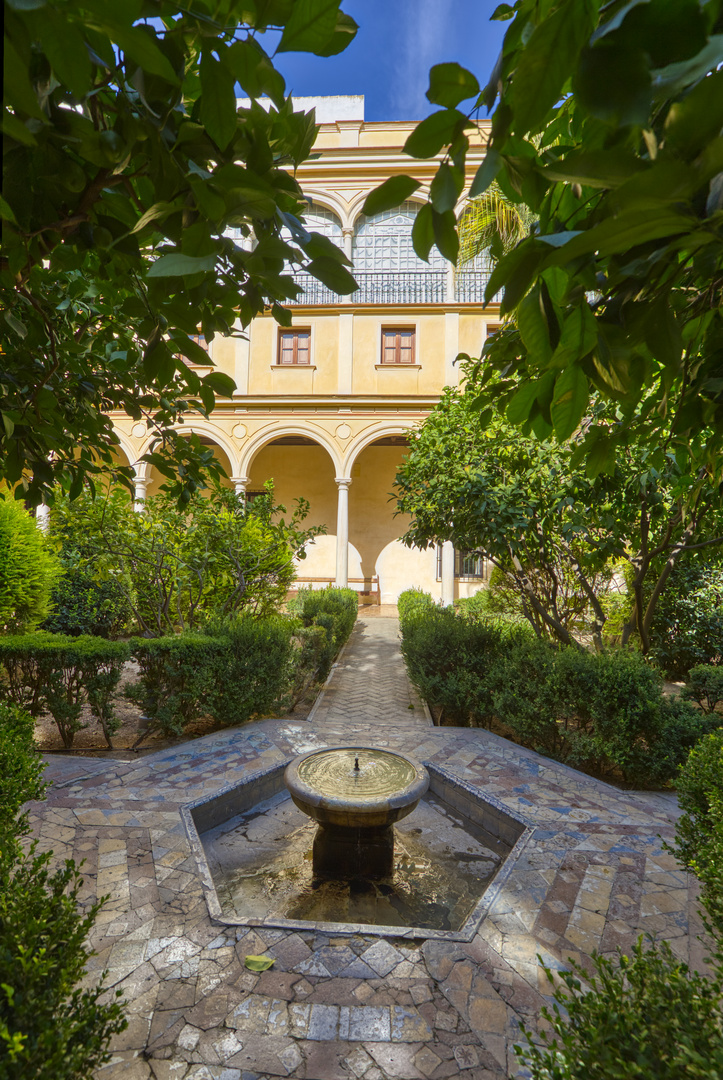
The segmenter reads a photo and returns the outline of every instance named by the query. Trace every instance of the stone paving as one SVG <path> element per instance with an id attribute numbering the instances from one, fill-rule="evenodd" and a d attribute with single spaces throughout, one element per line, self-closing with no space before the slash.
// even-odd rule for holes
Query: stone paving
<path id="1" fill-rule="evenodd" d="M 540 962 L 558 970 L 570 956 L 584 963 L 592 950 L 629 949 L 639 932 L 668 939 L 677 956 L 696 967 L 702 964 L 695 884 L 662 848 L 674 831 L 675 803 L 669 798 L 620 791 L 478 729 L 434 728 L 407 681 L 398 651 L 395 619 L 361 620 L 309 722 L 268 720 L 202 738 L 134 761 L 89 760 L 83 775 L 52 756 L 46 776 L 57 781 L 45 803 L 31 805 L 40 846 L 85 862 L 84 901 L 108 895 L 93 932 L 89 982 L 106 970 L 106 986 L 124 991 L 130 1027 L 113 1043 L 113 1060 L 98 1073 L 99 1080 L 264 1080 L 286 1076 L 306 1080 L 438 1080 L 451 1076 L 495 1080 L 520 1073 L 512 1047 L 520 1038 L 520 1022 L 532 1026 L 551 989 Z M 435 762 L 496 797 L 530 822 L 536 831 L 470 943 L 222 926 L 212 923 L 179 810 L 182 805 L 310 748 L 354 742 L 361 736 L 376 745 L 404 750 L 420 760 Z M 244 968 L 246 955 L 274 956 L 275 966 L 259 975 Z"/>

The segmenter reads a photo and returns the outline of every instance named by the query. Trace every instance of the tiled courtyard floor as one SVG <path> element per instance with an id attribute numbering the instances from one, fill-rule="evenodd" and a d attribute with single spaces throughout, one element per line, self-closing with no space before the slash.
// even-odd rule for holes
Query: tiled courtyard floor
<path id="1" fill-rule="evenodd" d="M 537 955 L 554 968 L 573 957 L 628 948 L 641 931 L 670 940 L 676 955 L 700 967 L 694 883 L 663 850 L 662 839 L 673 836 L 674 800 L 622 792 L 480 730 L 433 727 L 407 681 L 398 648 L 396 619 L 362 619 L 309 722 L 265 721 L 206 737 L 135 761 L 52 758 L 45 777 L 57 780 L 46 803 L 33 805 L 33 821 L 43 847 L 85 862 L 85 900 L 110 894 L 92 935 L 91 979 L 107 968 L 107 985 L 124 991 L 130 1027 L 115 1041 L 113 1061 L 97 1074 L 104 1080 L 256 1080 L 288 1076 L 306 1080 L 468 1077 L 472 1080 L 495 1080 L 518 1072 L 512 1045 L 519 1040 L 519 1021 L 532 1024 L 550 989 Z M 535 825 L 535 832 L 472 942 L 464 943 L 219 926 L 210 919 L 179 808 L 252 772 L 314 748 L 362 739 L 436 763 L 500 799 Z M 244 957 L 262 952 L 277 958 L 272 969 L 257 975 L 244 968 Z"/>

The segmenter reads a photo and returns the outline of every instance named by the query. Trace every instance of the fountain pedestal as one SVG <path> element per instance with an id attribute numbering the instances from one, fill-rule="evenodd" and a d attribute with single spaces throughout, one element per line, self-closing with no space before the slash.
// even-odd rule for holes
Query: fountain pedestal
<path id="1" fill-rule="evenodd" d="M 319 823 L 312 854 L 314 872 L 317 877 L 347 880 L 360 877 L 376 880 L 391 875 L 394 864 L 394 844 L 393 823 L 411 813 L 429 786 L 429 776 L 423 766 L 400 753 L 363 747 L 350 747 L 315 751 L 295 759 L 286 769 L 285 782 L 295 804 L 305 813 Z"/>

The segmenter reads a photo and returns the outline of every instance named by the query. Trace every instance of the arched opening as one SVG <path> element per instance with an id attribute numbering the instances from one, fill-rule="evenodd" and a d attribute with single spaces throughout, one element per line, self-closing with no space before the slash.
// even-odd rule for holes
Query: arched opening
<path id="1" fill-rule="evenodd" d="M 396 507 L 393 492 L 394 477 L 408 444 L 406 435 L 398 433 L 380 436 L 360 451 L 354 459 L 351 470 L 352 483 L 350 489 L 349 536 L 360 557 L 360 576 L 368 580 L 378 579 L 381 603 L 395 603 L 401 591 L 413 586 L 429 589 L 434 580 L 434 553 L 411 550 L 403 545 L 399 538 L 407 528 L 408 518 L 395 516 Z"/>
<path id="2" fill-rule="evenodd" d="M 233 474 L 233 468 L 228 455 L 224 449 L 209 436 L 205 434 L 198 434 L 202 446 L 212 448 L 214 458 L 219 462 L 225 473 L 220 479 L 221 486 L 233 489 L 233 482 L 229 479 Z M 168 480 L 155 466 L 148 464 L 146 468 L 145 476 L 148 481 L 144 498 L 148 498 L 159 493 L 163 484 Z M 201 493 L 206 495 L 210 494 L 210 488 L 204 488 Z"/>
<path id="3" fill-rule="evenodd" d="M 248 470 L 247 497 L 252 500 L 257 493 L 263 491 L 265 482 L 273 480 L 275 502 L 287 507 L 287 521 L 297 499 L 302 498 L 309 502 L 309 514 L 303 526 L 324 525 L 328 532 L 307 546 L 306 557 L 298 563 L 298 574 L 302 584 L 308 579 L 319 579 L 311 584 L 324 584 L 334 580 L 336 569 L 337 486 L 335 482 L 335 466 L 326 448 L 312 438 L 296 433 L 278 436 L 265 444 L 255 455 Z M 350 575 L 353 556 L 350 551 Z"/>

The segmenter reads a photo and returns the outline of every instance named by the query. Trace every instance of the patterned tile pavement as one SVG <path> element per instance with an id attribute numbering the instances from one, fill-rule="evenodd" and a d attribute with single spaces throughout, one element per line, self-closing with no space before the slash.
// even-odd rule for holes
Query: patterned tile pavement
<path id="1" fill-rule="evenodd" d="M 672 837 L 676 808 L 672 797 L 623 792 L 514 745 L 482 729 L 434 728 L 407 680 L 399 654 L 396 619 L 361 619 L 308 723 L 268 720 L 219 733 L 133 761 L 87 759 L 83 769 L 52 756 L 46 776 L 56 780 L 46 803 L 32 805 L 34 827 L 43 849 L 84 861 L 84 901 L 108 894 L 90 942 L 96 951 L 86 977 L 93 982 L 106 969 L 106 986 L 124 991 L 130 1027 L 115 1040 L 113 1060 L 98 1073 L 99 1080 L 268 1080 L 273 1077 L 321 1080 L 438 1080 L 451 1076 L 490 1080 L 518 1074 L 513 1047 L 522 1021 L 531 1026 L 550 989 L 539 959 L 554 970 L 572 956 L 584 963 L 590 952 L 628 948 L 640 932 L 669 940 L 678 957 L 699 967 L 702 962 L 695 884 L 663 849 L 663 840 Z M 253 772 L 315 747 L 353 742 L 360 738 L 436 762 L 499 799 L 534 823 L 534 835 L 472 942 L 420 941 L 214 925 L 209 916 L 178 807 Z M 275 957 L 275 966 L 260 975 L 244 969 L 244 957 L 261 952 Z"/>

